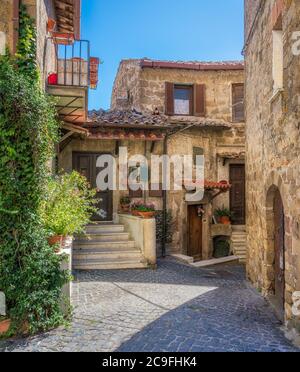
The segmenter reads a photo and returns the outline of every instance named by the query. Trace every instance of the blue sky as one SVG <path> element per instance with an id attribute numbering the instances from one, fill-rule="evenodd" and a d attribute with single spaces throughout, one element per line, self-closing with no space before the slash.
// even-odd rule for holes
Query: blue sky
<path id="1" fill-rule="evenodd" d="M 97 90 L 90 92 L 89 104 L 90 109 L 109 108 L 113 83 L 119 63 L 122 59 L 147 57 L 152 59 L 173 60 L 201 60 L 205 61 L 242 59 L 241 52 L 243 45 L 243 6 L 244 0 L 109 0 L 82 0 L 82 38 L 91 40 L 91 52 L 92 56 L 100 57 L 103 62 L 99 71 L 100 83 Z"/>

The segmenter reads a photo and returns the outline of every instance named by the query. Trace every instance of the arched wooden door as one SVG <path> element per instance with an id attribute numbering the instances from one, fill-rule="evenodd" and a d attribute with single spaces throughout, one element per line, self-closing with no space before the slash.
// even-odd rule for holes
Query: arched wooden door
<path id="1" fill-rule="evenodd" d="M 275 296 L 278 309 L 284 317 L 285 293 L 285 227 L 284 208 L 281 196 L 279 190 L 275 191 L 274 204 L 274 236 L 275 258 L 274 270 L 275 272 Z"/>

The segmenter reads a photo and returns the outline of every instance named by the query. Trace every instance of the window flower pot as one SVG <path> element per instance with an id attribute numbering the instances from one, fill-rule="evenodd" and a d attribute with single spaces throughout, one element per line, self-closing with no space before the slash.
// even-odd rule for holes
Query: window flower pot
<path id="1" fill-rule="evenodd" d="M 11 320 L 10 319 L 6 319 L 2 321 L 0 321 L 0 335 L 2 335 L 8 332 L 10 328 L 11 324 Z"/>

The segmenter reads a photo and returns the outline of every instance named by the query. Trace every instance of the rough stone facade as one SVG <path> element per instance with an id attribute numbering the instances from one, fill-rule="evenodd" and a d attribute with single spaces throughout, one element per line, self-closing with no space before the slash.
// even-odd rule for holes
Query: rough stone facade
<path id="1" fill-rule="evenodd" d="M 273 201 L 276 190 L 280 191 L 284 207 L 285 221 L 285 320 L 291 328 L 300 328 L 300 319 L 293 316 L 292 311 L 293 301 L 292 297 L 294 292 L 300 289 L 300 189 L 299 185 L 300 173 L 300 163 L 299 156 L 300 146 L 299 117 L 300 57 L 292 54 L 292 36 L 294 31 L 300 31 L 300 1 L 256 1 L 255 5 L 252 0 L 247 0 L 245 4 L 246 12 L 246 43 L 245 47 L 246 65 L 246 119 L 247 155 L 247 212 L 248 234 L 248 262 L 247 269 L 250 280 L 266 295 L 270 295 L 274 290 L 274 266 L 275 256 L 274 237 L 275 229 L 273 225 L 274 217 Z M 275 28 L 276 20 L 280 19 L 280 8 L 283 8 L 282 15 L 283 47 L 283 89 L 274 93 L 273 84 L 272 63 L 273 59 L 272 32 Z"/>
<path id="2" fill-rule="evenodd" d="M 232 123 L 232 84 L 244 82 L 244 69 L 224 69 L 201 71 L 178 68 L 171 69 L 141 68 L 141 60 L 127 60 L 121 62 L 114 86 L 112 97 L 112 109 L 135 109 L 142 112 L 151 113 L 157 108 L 161 114 L 165 114 L 165 82 L 171 82 L 185 84 L 206 84 L 206 119 L 225 121 L 230 124 L 231 128 L 223 129 L 210 127 L 190 129 L 171 137 L 168 142 L 168 155 L 192 155 L 194 146 L 204 149 L 206 161 L 205 166 L 205 178 L 212 181 L 229 180 L 229 164 L 244 164 L 245 132 L 244 122 Z M 170 253 L 187 254 L 188 224 L 188 205 L 185 199 L 186 191 L 168 191 L 168 210 L 172 211 L 174 221 L 173 232 L 173 241 L 169 248 Z M 115 153 L 116 142 L 112 140 L 84 140 L 74 139 L 60 155 L 60 167 L 67 171 L 72 170 L 72 152 L 105 152 Z M 210 232 L 213 211 L 217 207 L 229 207 L 229 192 L 216 198 L 211 204 L 209 196 L 205 195 L 203 202 L 205 213 L 203 220 L 203 259 L 212 258 L 212 238 Z M 150 158 L 151 152 L 151 143 L 146 144 L 140 141 L 120 141 L 121 146 L 128 146 L 130 155 L 146 153 Z M 198 117 L 174 117 L 169 118 L 175 126 L 178 121 L 185 124 L 198 120 Z M 118 212 L 120 196 L 125 193 L 116 191 L 113 197 L 113 203 L 114 217 Z M 147 193 L 146 201 L 155 203 L 158 210 L 163 208 L 163 198 L 151 198 Z M 159 155 L 163 155 L 163 142 L 157 142 L 152 153 Z"/>
<path id="3" fill-rule="evenodd" d="M 22 0 L 21 4 L 25 5 L 29 15 L 36 20 L 37 34 L 37 60 L 41 75 L 43 85 L 45 84 L 48 73 L 55 70 L 55 50 L 49 39 L 47 42 L 47 22 L 49 18 L 56 19 L 54 1 L 52 0 Z M 0 15 L 0 32 L 4 32 L 6 44 L 9 48 L 13 52 L 13 37 L 14 29 L 17 25 L 13 20 L 13 0 L 1 0 Z"/>

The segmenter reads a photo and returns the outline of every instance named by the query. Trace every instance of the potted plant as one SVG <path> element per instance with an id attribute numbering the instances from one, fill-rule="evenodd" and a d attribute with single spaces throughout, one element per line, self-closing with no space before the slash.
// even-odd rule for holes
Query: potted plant
<path id="1" fill-rule="evenodd" d="M 2 316 L 0 316 L 0 336 L 5 334 L 9 331 L 11 324 L 11 320 L 9 318 Z"/>
<path id="2" fill-rule="evenodd" d="M 132 210 L 132 214 L 135 216 L 141 217 L 145 219 L 149 219 L 154 217 L 155 215 L 155 208 L 154 204 L 146 204 L 141 202 L 137 202 L 137 203 L 132 204 L 131 208 Z"/>
<path id="3" fill-rule="evenodd" d="M 220 208 L 217 208 L 215 212 L 216 217 L 217 216 L 220 223 L 225 225 L 229 225 L 231 224 L 232 212 L 228 209 L 224 207 Z"/>
<path id="4" fill-rule="evenodd" d="M 131 199 L 127 196 L 125 196 L 120 199 L 121 211 L 125 213 L 128 213 L 130 210 L 131 203 Z"/>
<path id="5" fill-rule="evenodd" d="M 63 248 L 69 246 L 72 241 L 74 234 L 78 234 L 83 232 L 84 228 L 90 221 L 91 215 L 97 211 L 94 205 L 97 201 L 95 198 L 96 194 L 96 190 L 91 190 L 85 177 L 74 171 L 70 174 L 65 174 L 57 176 L 49 180 L 48 187 L 48 193 L 46 198 L 42 204 L 41 213 L 44 224 L 49 233 L 49 237 L 48 241 L 51 246 L 55 246 L 57 252 Z"/>

